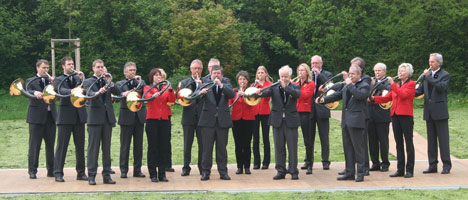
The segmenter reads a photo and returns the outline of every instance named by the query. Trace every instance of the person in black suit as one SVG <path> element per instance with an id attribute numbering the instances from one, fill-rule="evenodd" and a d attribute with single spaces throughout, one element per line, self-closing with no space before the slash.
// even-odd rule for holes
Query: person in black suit
<path id="1" fill-rule="evenodd" d="M 424 70 L 425 81 L 416 89 L 416 96 L 424 94 L 424 114 L 423 118 L 426 122 L 427 132 L 429 168 L 422 173 L 437 173 L 438 155 L 437 143 L 439 145 L 442 163 L 443 163 L 442 174 L 449 174 L 452 167 L 450 155 L 449 136 L 448 122 L 449 116 L 447 102 L 447 96 L 450 79 L 450 74 L 440 67 L 443 63 L 443 58 L 441 54 L 437 53 L 430 54 L 429 63 L 431 70 Z"/>
<path id="2" fill-rule="evenodd" d="M 350 62 L 351 65 L 355 65 L 360 67 L 362 73 L 361 77 L 362 81 L 366 82 L 370 87 L 371 84 L 371 80 L 372 80 L 370 76 L 366 74 L 364 74 L 365 72 L 365 62 L 363 58 L 359 57 L 354 57 Z M 366 125 L 365 129 L 365 137 L 366 141 L 365 152 L 365 175 L 368 176 L 369 174 L 370 163 L 369 160 L 369 149 L 367 145 L 368 137 L 368 130 Z M 366 117 L 366 123 L 367 125 L 369 123 L 369 121 L 370 117 L 369 112 L 367 105 L 364 109 Z"/>
<path id="3" fill-rule="evenodd" d="M 60 101 L 57 121 L 58 131 L 58 135 L 57 144 L 54 162 L 54 173 L 56 182 L 64 182 L 63 175 L 64 175 L 63 170 L 68 146 L 72 132 L 73 132 L 73 139 L 75 146 L 76 162 L 77 180 L 89 180 L 85 173 L 85 159 L 84 155 L 85 137 L 85 125 L 87 118 L 86 107 L 77 108 L 73 106 L 70 100 L 70 96 L 65 98 L 61 98 Z M 82 72 L 74 73 L 74 63 L 72 57 L 64 57 L 61 62 L 64 73 L 55 79 L 54 84 L 58 91 L 62 95 L 70 95 L 72 89 L 78 86 L 82 83 L 84 77 Z"/>
<path id="4" fill-rule="evenodd" d="M 314 161 L 314 148 L 316 132 L 316 127 L 318 127 L 318 131 L 320 139 L 321 144 L 321 148 L 322 166 L 324 170 L 328 170 L 330 166 L 329 155 L 329 119 L 331 116 L 330 111 L 325 105 L 321 104 L 316 104 L 314 100 L 321 95 L 322 91 L 319 90 L 319 87 L 333 76 L 331 73 L 323 69 L 323 63 L 322 59 L 319 55 L 315 55 L 311 57 L 312 75 L 312 80 L 316 85 L 314 93 L 311 104 L 310 124 L 309 129 L 311 133 L 311 149 L 312 153 L 310 158 L 306 155 L 305 163 L 300 169 L 307 169 L 307 173 L 312 173 L 312 169 Z"/>
<path id="5" fill-rule="evenodd" d="M 88 96 L 100 95 L 93 99 L 89 100 L 87 124 L 88 122 L 88 135 L 89 137 L 88 142 L 87 165 L 89 178 L 88 180 L 90 185 L 96 185 L 95 178 L 97 173 L 99 149 L 102 142 L 102 157 L 103 169 L 102 173 L 104 182 L 106 184 L 115 184 L 116 182 L 111 179 L 111 161 L 110 152 L 112 128 L 115 124 L 116 121 L 112 103 L 111 94 L 120 95 L 120 91 L 111 82 L 108 88 L 105 87 L 109 81 L 108 78 L 100 79 L 98 78 L 106 75 L 103 74 L 104 68 L 104 61 L 99 59 L 94 61 L 92 67 L 94 74 L 93 76 L 85 80 L 83 86 L 86 91 L 89 91 Z"/>
<path id="6" fill-rule="evenodd" d="M 343 99 L 343 104 L 342 119 L 341 123 L 343 143 L 346 163 L 346 171 L 344 175 L 336 179 L 339 180 L 353 180 L 356 178 L 356 182 L 360 182 L 364 181 L 365 169 L 365 147 L 367 143 L 364 130 L 366 126 L 365 121 L 365 112 L 366 102 L 369 92 L 369 85 L 361 79 L 361 70 L 357 65 L 352 65 L 349 69 L 349 73 L 342 72 L 344 77 L 348 77 L 345 80 L 345 85 L 342 90 L 322 99 L 317 98 L 315 103 L 329 103 Z M 357 179 L 355 176 L 356 172 L 356 163 L 357 165 Z"/>
<path id="7" fill-rule="evenodd" d="M 265 90 L 262 94 L 258 89 L 256 94 L 260 94 L 263 97 L 272 97 L 272 107 L 269 119 L 269 125 L 274 127 L 273 128 L 275 155 L 277 175 L 272 178 L 275 180 L 284 179 L 287 172 L 292 175 L 292 180 L 296 180 L 299 179 L 297 165 L 298 161 L 297 156 L 298 128 L 301 124 L 299 114 L 297 110 L 297 99 L 301 96 L 300 86 L 291 82 L 292 70 L 287 64 L 279 69 L 280 82 L 281 82 L 280 86 L 273 87 L 269 90 Z M 286 151 L 285 146 L 287 145 L 289 157 L 288 162 L 289 170 L 286 170 Z"/>
<path id="8" fill-rule="evenodd" d="M 202 166 L 202 174 L 201 181 L 209 180 L 212 166 L 212 156 L 213 146 L 216 142 L 216 160 L 219 174 L 221 179 L 226 180 L 232 179 L 228 176 L 227 161 L 227 152 L 226 148 L 228 140 L 228 131 L 233 125 L 230 114 L 228 104 L 229 99 L 234 98 L 235 94 L 230 83 L 227 79 L 223 79 L 223 71 L 222 67 L 218 65 L 213 65 L 211 73 L 211 79 L 216 85 L 211 90 L 205 89 L 201 90 L 200 94 L 204 95 L 201 100 L 202 108 L 198 125 L 200 127 L 203 143 Z"/>
<path id="9" fill-rule="evenodd" d="M 389 133 L 389 123 L 391 122 L 390 113 L 390 109 L 385 109 L 381 108 L 379 104 L 374 104 L 371 102 L 367 102 L 370 118 L 367 124 L 369 149 L 372 162 L 373 164 L 369 171 L 377 171 L 379 170 L 383 172 L 388 171 L 390 164 L 388 159 L 389 145 L 389 141 L 388 137 Z M 377 63 L 374 67 L 375 78 L 372 79 L 371 86 L 372 89 L 377 86 L 376 92 L 373 96 L 380 96 L 384 95 L 383 91 L 390 91 L 390 84 L 386 78 L 386 65 L 383 63 Z M 379 155 L 379 151 L 382 161 L 380 163 Z"/>
<path id="10" fill-rule="evenodd" d="M 125 98 L 120 101 L 120 110 L 118 123 L 121 127 L 120 141 L 121 145 L 120 150 L 120 162 L 121 178 L 127 178 L 130 146 L 133 136 L 133 154 L 134 158 L 133 165 L 133 177 L 146 177 L 141 171 L 143 146 L 143 136 L 144 124 L 146 121 L 146 108 L 144 103 L 138 112 L 133 112 L 128 109 L 126 100 Z M 137 68 L 135 62 L 127 62 L 124 66 L 124 75 L 127 78 L 116 83 L 116 87 L 120 90 L 121 94 L 126 97 L 131 90 L 137 87 L 140 81 L 143 81 L 140 86 L 137 92 L 142 92 L 143 86 L 145 86 L 145 82 L 140 78 L 142 77 L 136 75 Z"/>
<path id="11" fill-rule="evenodd" d="M 36 64 L 36 69 L 37 73 L 35 77 L 31 77 L 25 81 L 30 84 L 26 89 L 29 93 L 34 95 L 37 98 L 31 98 L 28 108 L 27 121 L 29 124 L 29 139 L 28 162 L 28 171 L 30 179 L 36 179 L 36 176 L 39 159 L 39 155 L 42 141 L 43 138 L 45 143 L 46 159 L 47 177 L 54 177 L 53 171 L 54 169 L 54 147 L 56 131 L 56 110 L 55 103 L 47 104 L 43 101 L 43 90 L 45 86 L 53 82 L 53 78 L 48 77 L 49 64 L 47 60 L 41 59 Z M 36 78 L 41 77 L 43 78 Z"/>
<path id="12" fill-rule="evenodd" d="M 200 104 L 198 99 L 193 101 L 191 105 L 184 107 L 183 108 L 182 118 L 181 123 L 183 128 L 184 138 L 184 164 L 182 170 L 181 176 L 189 176 L 191 169 L 190 165 L 191 159 L 191 154 L 194 137 L 196 135 L 198 146 L 198 168 L 201 175 L 202 170 L 201 166 L 202 156 L 202 143 L 201 132 L 197 126 L 199 118 L 199 114 L 201 109 L 202 104 Z M 186 79 L 182 80 L 179 85 L 179 89 L 189 88 L 194 92 L 198 84 L 200 86 L 202 85 L 201 76 L 203 68 L 203 64 L 200 60 L 196 59 L 191 62 L 190 69 L 191 73 L 191 77 Z"/>

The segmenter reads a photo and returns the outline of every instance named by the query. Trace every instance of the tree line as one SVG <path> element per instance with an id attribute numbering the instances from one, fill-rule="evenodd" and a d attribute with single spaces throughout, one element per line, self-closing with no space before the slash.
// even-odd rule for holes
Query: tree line
<path id="1" fill-rule="evenodd" d="M 1 87 L 6 89 L 15 78 L 34 76 L 34 63 L 40 58 L 51 59 L 50 38 L 81 38 L 81 68 L 88 76 L 92 74 L 91 62 L 100 57 L 117 80 L 123 78 L 122 69 L 125 61 L 133 61 L 137 63 L 139 74 L 146 76 L 150 69 L 157 67 L 165 69 L 174 81 L 187 77 L 190 61 L 199 58 L 206 64 L 211 57 L 220 59 L 228 77 L 233 78 L 239 70 L 247 70 L 253 79 L 257 66 L 264 65 L 272 75 L 277 76 L 277 70 L 284 65 L 290 65 L 294 70 L 298 64 L 305 62 L 310 65 L 310 57 L 316 54 L 323 56 L 324 68 L 334 73 L 348 69 L 350 59 L 357 56 L 364 58 L 367 64 L 366 74 L 373 75 L 372 67 L 378 62 L 387 63 L 389 76 L 396 75 L 398 65 L 404 62 L 412 63 L 415 68 L 414 79 L 428 67 L 428 55 L 436 51 L 444 56 L 444 68 L 451 73 L 451 92 L 468 93 L 468 79 L 464 71 L 468 64 L 468 1 L 464 0 L 297 0 L 141 0 L 134 1 L 118 0 L 3 0 L 0 4 L 0 64 L 4 78 L 0 80 Z M 69 51 L 56 51 L 57 59 L 69 55 Z M 55 44 L 58 48 L 69 49 L 68 44 Z M 58 63 L 56 71 L 61 74 L 61 67 Z"/>

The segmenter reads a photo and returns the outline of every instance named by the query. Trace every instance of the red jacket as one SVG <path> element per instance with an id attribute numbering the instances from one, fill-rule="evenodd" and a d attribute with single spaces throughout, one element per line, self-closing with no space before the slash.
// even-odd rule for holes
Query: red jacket
<path id="1" fill-rule="evenodd" d="M 257 115 L 269 115 L 271 111 L 270 108 L 270 98 L 272 97 L 263 97 L 259 104 L 255 106 L 254 107 L 254 114 Z M 272 83 L 273 82 L 265 81 L 265 82 L 262 86 L 258 85 L 255 87 L 260 89 L 271 85 Z"/>
<path id="2" fill-rule="evenodd" d="M 255 120 L 255 112 L 254 114 L 255 108 L 257 106 L 251 106 L 245 103 L 244 98 L 242 97 L 240 97 L 236 103 L 232 108 L 231 115 L 231 117 L 233 121 L 238 120 L 242 120 L 240 119 L 247 120 Z M 229 99 L 229 105 L 231 105 L 234 101 L 237 96 L 238 91 L 233 99 Z M 237 91 L 237 89 L 234 89 L 234 91 Z"/>
<path id="3" fill-rule="evenodd" d="M 148 101 L 147 106 L 148 107 L 147 112 L 146 119 L 157 119 L 168 120 L 170 115 L 172 115 L 170 105 L 169 107 L 168 103 L 174 103 L 176 98 L 176 97 L 172 89 L 165 92 L 160 96 L 151 101 Z M 157 88 L 154 88 L 146 94 L 144 98 L 149 98 L 155 93 L 159 91 Z M 150 86 L 145 86 L 144 89 L 144 93 L 148 90 Z"/>
<path id="4" fill-rule="evenodd" d="M 391 91 L 384 96 L 374 96 L 374 104 L 385 103 L 389 101 L 393 101 L 391 112 L 391 116 L 400 115 L 413 116 L 413 101 L 415 94 L 415 81 L 409 80 L 401 86 L 397 83 L 393 83 L 390 87 Z"/>
<path id="5" fill-rule="evenodd" d="M 305 84 L 301 86 L 300 83 L 301 82 L 296 82 L 294 83 L 302 87 L 301 88 L 300 91 L 300 96 L 297 100 L 297 111 L 300 112 L 311 112 L 311 105 L 314 92 L 315 88 L 316 87 L 314 82 L 310 82 L 303 83 Z"/>

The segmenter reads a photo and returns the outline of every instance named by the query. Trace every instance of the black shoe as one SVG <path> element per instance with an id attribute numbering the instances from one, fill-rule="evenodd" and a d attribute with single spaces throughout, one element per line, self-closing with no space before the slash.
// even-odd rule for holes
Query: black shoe
<path id="1" fill-rule="evenodd" d="M 254 165 L 253 169 L 256 170 L 256 169 L 260 169 L 260 164 L 254 164 Z"/>
<path id="2" fill-rule="evenodd" d="M 88 181 L 89 185 L 96 185 L 95 178 L 96 177 L 89 177 Z"/>
<path id="3" fill-rule="evenodd" d="M 47 175 L 47 177 L 55 177 L 53 173 L 54 172 L 48 172 Z"/>
<path id="4" fill-rule="evenodd" d="M 56 178 L 55 176 L 55 181 L 58 182 L 65 182 L 65 181 L 62 176 L 57 176 Z"/>
<path id="5" fill-rule="evenodd" d="M 236 174 L 243 174 L 243 169 L 242 168 L 238 168 L 236 172 Z"/>
<path id="6" fill-rule="evenodd" d="M 182 170 L 181 176 L 186 176 L 190 175 L 190 170 Z"/>
<path id="7" fill-rule="evenodd" d="M 366 168 L 364 175 L 365 176 L 369 176 L 370 174 L 369 170 L 367 169 Z"/>
<path id="8" fill-rule="evenodd" d="M 404 175 L 404 173 L 402 172 L 396 171 L 398 172 L 395 172 L 395 173 L 388 176 L 392 177 L 403 177 Z"/>
<path id="9" fill-rule="evenodd" d="M 308 169 L 306 168 L 310 165 L 308 163 L 304 163 L 301 167 L 302 170 Z"/>
<path id="10" fill-rule="evenodd" d="M 355 179 L 354 175 L 344 175 L 342 176 L 337 178 L 337 180 L 341 181 L 344 180 L 355 180 Z"/>
<path id="11" fill-rule="evenodd" d="M 323 170 L 329 170 L 330 168 L 330 162 L 324 162 L 322 163 L 323 167 Z"/>
<path id="12" fill-rule="evenodd" d="M 36 174 L 32 173 L 30 173 L 29 176 L 30 179 L 37 179 L 37 178 Z"/>
<path id="13" fill-rule="evenodd" d="M 443 169 L 441 173 L 442 174 L 449 174 L 450 173 L 450 169 Z"/>
<path id="14" fill-rule="evenodd" d="M 160 180 L 158 181 L 164 182 L 168 182 L 168 178 L 167 180 L 166 176 L 163 176 L 158 178 Z"/>
<path id="15" fill-rule="evenodd" d="M 165 169 L 167 173 L 168 172 L 175 172 L 175 169 L 171 167 L 172 168 L 167 168 Z"/>
<path id="16" fill-rule="evenodd" d="M 201 181 L 205 181 L 210 179 L 210 175 L 208 174 L 202 174 Z"/>
<path id="17" fill-rule="evenodd" d="M 229 174 L 220 174 L 220 179 L 225 180 L 231 180 L 231 178 L 227 175 Z"/>
<path id="18" fill-rule="evenodd" d="M 285 174 L 284 174 L 279 173 L 272 178 L 275 180 L 285 179 Z"/>
<path id="19" fill-rule="evenodd" d="M 292 178 L 290 179 L 294 180 L 298 180 L 299 179 L 298 174 L 292 174 Z"/>
<path id="20" fill-rule="evenodd" d="M 374 165 L 368 170 L 371 171 L 378 171 L 382 168 L 378 165 Z"/>
<path id="21" fill-rule="evenodd" d="M 145 174 L 144 174 L 141 172 L 134 172 L 133 177 L 141 177 L 142 178 L 146 177 Z"/>
<path id="22" fill-rule="evenodd" d="M 269 167 L 269 165 L 264 165 L 266 164 L 262 165 L 261 169 L 268 169 Z"/>
<path id="23" fill-rule="evenodd" d="M 126 172 L 122 172 L 120 178 L 127 178 L 128 177 Z"/>
<path id="24" fill-rule="evenodd" d="M 151 182 L 158 182 L 158 178 L 156 177 L 152 177 L 151 180 Z"/>
<path id="25" fill-rule="evenodd" d="M 342 170 L 344 171 L 338 172 L 338 175 L 345 175 L 346 171 L 347 170 Z"/>
<path id="26" fill-rule="evenodd" d="M 364 180 L 364 176 L 357 176 L 356 180 L 354 181 L 357 182 L 363 182 Z"/>
<path id="27" fill-rule="evenodd" d="M 437 173 L 437 168 L 429 167 L 428 169 L 423 171 L 424 174 L 431 173 Z"/>
<path id="28" fill-rule="evenodd" d="M 413 177 L 413 173 L 411 172 L 407 172 L 404 177 L 406 178 L 410 178 Z"/>
<path id="29" fill-rule="evenodd" d="M 245 174 L 251 174 L 251 172 L 249 168 L 246 168 L 245 170 Z"/>
<path id="30" fill-rule="evenodd" d="M 307 169 L 306 174 L 312 174 L 312 166 L 308 166 Z"/>
<path id="31" fill-rule="evenodd" d="M 387 166 L 382 166 L 380 170 L 381 172 L 385 172 L 389 171 L 389 167 Z"/>
<path id="32" fill-rule="evenodd" d="M 88 180 L 88 176 L 85 175 L 87 174 L 82 173 L 84 174 L 78 174 L 76 179 L 79 180 Z"/>
<path id="33" fill-rule="evenodd" d="M 103 183 L 106 184 L 116 184 L 116 181 L 112 180 L 110 176 L 104 176 L 103 179 Z"/>
<path id="34" fill-rule="evenodd" d="M 115 171 L 111 169 L 110 172 L 110 174 L 115 174 L 116 172 Z"/>

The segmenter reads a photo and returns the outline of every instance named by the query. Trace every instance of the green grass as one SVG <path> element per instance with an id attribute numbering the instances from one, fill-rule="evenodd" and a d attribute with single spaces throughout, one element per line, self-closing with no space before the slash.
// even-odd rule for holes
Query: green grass
<path id="1" fill-rule="evenodd" d="M 396 200 L 427 199 L 465 199 L 468 192 L 468 189 L 459 189 L 455 190 L 391 190 L 369 191 L 346 191 L 326 192 L 322 191 L 308 192 L 271 192 L 259 193 L 255 192 L 249 193 L 220 193 L 216 192 L 198 193 L 137 193 L 119 192 L 111 193 L 73 194 L 51 194 L 29 195 L 7 196 L 0 196 L 0 199 L 84 199 L 189 199 L 196 200 L 201 199 L 205 200 L 234 199 L 255 199 L 276 200 L 289 199 L 293 200 L 298 199 L 337 199 L 350 200 L 354 199 L 358 200 L 363 199 L 389 199 L 391 198 Z"/>

